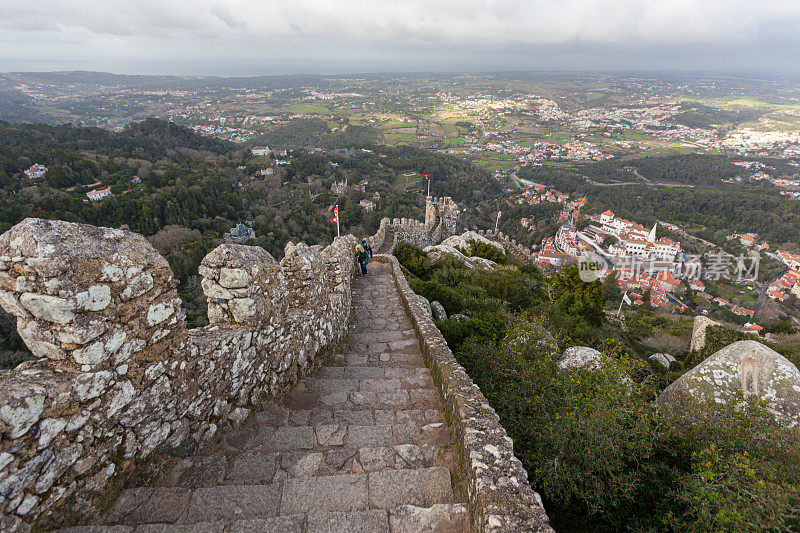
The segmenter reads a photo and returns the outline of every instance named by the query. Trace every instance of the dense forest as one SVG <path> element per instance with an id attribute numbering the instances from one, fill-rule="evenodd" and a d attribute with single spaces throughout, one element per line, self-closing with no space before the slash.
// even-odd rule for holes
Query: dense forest
<path id="1" fill-rule="evenodd" d="M 626 329 L 607 320 L 603 305 L 619 295 L 598 282 L 582 283 L 574 266 L 545 279 L 536 268 L 506 266 L 490 271 L 473 270 L 452 259 L 431 260 L 418 248 L 402 243 L 396 253 L 415 292 L 443 304 L 449 318 L 435 321 L 453 353 L 490 402 L 514 442 L 515 454 L 521 459 L 557 531 L 711 531 L 796 530 L 800 525 L 800 483 L 800 432 L 780 426 L 758 402 L 752 400 L 739 409 L 722 405 L 700 405 L 688 401 L 670 414 L 654 408 L 654 400 L 667 385 L 718 349 L 746 335 L 718 327 L 709 332 L 708 345 L 700 354 L 672 351 L 680 361 L 667 372 L 646 358 L 654 350 L 646 345 L 655 331 L 686 334 L 687 327 L 641 308 L 626 318 Z M 575 345 L 590 346 L 603 352 L 600 369 L 558 367 L 562 349 Z M 800 363 L 797 349 L 785 355 Z"/>

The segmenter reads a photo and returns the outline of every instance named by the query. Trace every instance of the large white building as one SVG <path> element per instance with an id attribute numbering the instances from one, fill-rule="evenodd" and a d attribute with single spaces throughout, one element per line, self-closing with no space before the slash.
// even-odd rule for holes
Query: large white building
<path id="1" fill-rule="evenodd" d="M 104 189 L 93 190 L 86 193 L 87 197 L 92 201 L 98 201 L 103 199 L 112 195 L 109 187 Z"/>
<path id="2" fill-rule="evenodd" d="M 268 156 L 272 151 L 269 147 L 263 146 L 256 146 L 251 149 L 251 153 L 255 156 Z"/>
<path id="3" fill-rule="evenodd" d="M 618 243 L 612 247 L 612 253 L 619 255 L 623 254 L 669 261 L 673 261 L 681 249 L 680 244 L 664 237 L 659 239 L 656 237 L 657 223 L 649 230 L 637 223 L 617 217 L 609 210 L 600 215 L 600 221 L 604 232 L 614 235 L 620 239 Z"/>
<path id="4" fill-rule="evenodd" d="M 572 229 L 565 225 L 562 225 L 559 229 L 556 235 L 555 243 L 558 250 L 572 256 L 579 256 L 579 247 L 576 232 Z"/>

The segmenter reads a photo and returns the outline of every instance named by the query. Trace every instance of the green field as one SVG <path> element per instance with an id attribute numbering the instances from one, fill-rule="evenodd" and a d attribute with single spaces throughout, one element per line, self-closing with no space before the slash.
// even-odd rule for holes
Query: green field
<path id="1" fill-rule="evenodd" d="M 417 135 L 409 133 L 399 133 L 389 134 L 382 134 L 386 142 L 390 144 L 401 142 L 416 142 L 420 140 Z"/>
<path id="2" fill-rule="evenodd" d="M 629 130 L 624 132 L 623 138 L 627 140 L 642 141 L 646 141 L 651 139 L 645 135 L 641 132 L 634 130 Z"/>
<path id="3" fill-rule="evenodd" d="M 284 108 L 284 111 L 295 114 L 325 114 L 329 113 L 329 109 L 325 107 L 316 105 L 299 103 L 290 105 Z"/>

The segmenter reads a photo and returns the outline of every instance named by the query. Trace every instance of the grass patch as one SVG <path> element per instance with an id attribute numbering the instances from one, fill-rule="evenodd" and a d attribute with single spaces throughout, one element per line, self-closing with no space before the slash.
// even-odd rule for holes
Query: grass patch
<path id="1" fill-rule="evenodd" d="M 287 107 L 283 109 L 287 112 L 297 114 L 325 114 L 329 113 L 329 109 L 325 107 L 311 104 L 303 104 L 299 103 L 287 106 Z"/>

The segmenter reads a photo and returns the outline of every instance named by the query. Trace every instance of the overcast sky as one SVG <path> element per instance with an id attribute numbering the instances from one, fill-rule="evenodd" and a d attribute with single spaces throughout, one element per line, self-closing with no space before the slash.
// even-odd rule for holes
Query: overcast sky
<path id="1" fill-rule="evenodd" d="M 245 75 L 261 74 L 420 71 L 691 69 L 800 73 L 800 0 L 125 0 L 0 0 L 0 71 L 91 70 L 130 73 Z"/>

